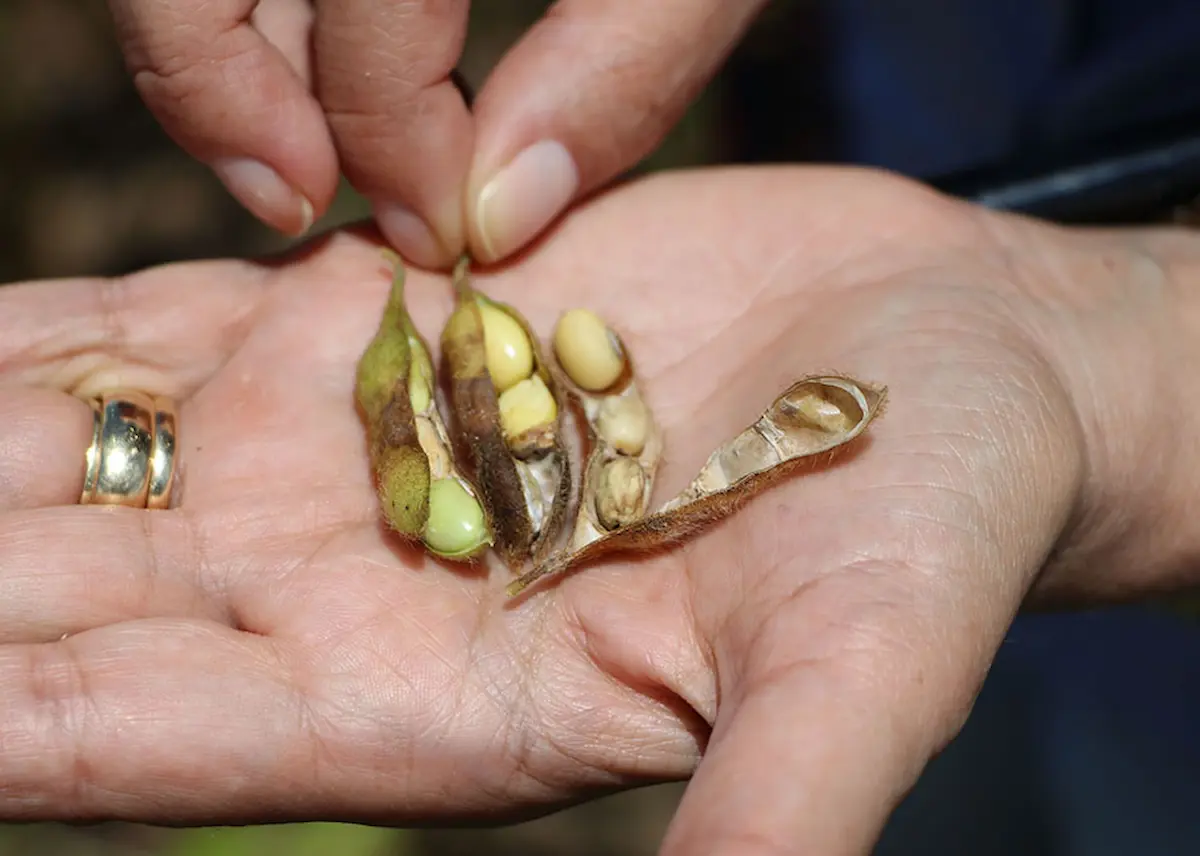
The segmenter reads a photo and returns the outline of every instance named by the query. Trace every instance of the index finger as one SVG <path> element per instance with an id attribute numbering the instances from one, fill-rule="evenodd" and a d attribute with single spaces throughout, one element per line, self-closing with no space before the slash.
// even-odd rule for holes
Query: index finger
<path id="1" fill-rule="evenodd" d="M 336 190 L 337 168 L 332 142 L 319 107 L 292 58 L 258 29 L 253 19 L 260 0 L 178 0 L 169 3 L 152 0 L 109 0 L 127 65 L 143 98 L 165 129 L 182 148 L 211 167 L 231 191 L 257 217 L 290 234 L 303 234 L 326 208 Z M 270 6 L 287 26 L 268 20 L 274 30 L 304 30 L 304 11 L 293 2 L 274 1 Z M 291 42 L 301 41 L 293 32 Z"/>

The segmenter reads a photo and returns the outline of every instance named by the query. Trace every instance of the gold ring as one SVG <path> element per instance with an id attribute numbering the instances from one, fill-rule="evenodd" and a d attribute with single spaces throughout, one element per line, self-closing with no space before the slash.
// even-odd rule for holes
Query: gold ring
<path id="1" fill-rule="evenodd" d="M 85 456 L 85 478 L 79 504 L 119 505 L 127 507 L 161 509 L 169 507 L 172 490 L 176 481 L 177 427 L 177 408 L 168 397 L 153 398 L 142 392 L 123 390 L 106 393 L 90 402 L 93 410 L 93 438 Z"/>
<path id="2" fill-rule="evenodd" d="M 177 432 L 178 419 L 176 406 L 170 398 L 158 396 L 155 400 L 154 437 L 151 456 L 151 468 L 148 492 L 147 507 L 151 509 L 165 509 L 169 507 L 173 488 L 176 480 Z"/>

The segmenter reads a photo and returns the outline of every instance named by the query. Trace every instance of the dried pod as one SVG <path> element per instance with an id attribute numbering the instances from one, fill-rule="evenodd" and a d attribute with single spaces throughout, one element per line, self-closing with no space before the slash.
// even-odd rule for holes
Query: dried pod
<path id="1" fill-rule="evenodd" d="M 589 543 L 642 518 L 649 507 L 656 473 L 663 454 L 662 435 L 636 384 L 636 372 L 622 339 L 599 316 L 587 309 L 572 309 L 563 314 L 556 325 L 553 340 L 556 360 L 572 399 L 578 404 L 587 426 L 587 453 L 574 528 L 565 552 L 574 554 Z"/>
<path id="2" fill-rule="evenodd" d="M 540 344 L 525 319 L 513 308 L 485 297 L 471 286 L 468 273 L 469 259 L 463 259 L 453 272 L 457 303 L 442 332 L 442 348 L 451 371 L 451 401 L 463 446 L 470 452 L 477 482 L 494 529 L 497 552 L 514 573 L 541 560 L 554 543 L 565 522 L 571 484 L 569 459 L 562 438 L 563 399 L 558 381 L 542 356 Z"/>
<path id="3" fill-rule="evenodd" d="M 393 529 L 409 540 L 421 540 L 432 553 L 449 559 L 472 559 L 484 551 L 492 540 L 486 515 L 473 487 L 456 468 L 446 428 L 437 406 L 434 374 L 428 348 L 411 322 L 404 303 L 404 271 L 399 258 L 389 253 L 394 269 L 392 289 L 378 331 L 361 358 L 357 370 L 356 396 L 367 420 L 370 456 L 385 519 Z"/>
<path id="4" fill-rule="evenodd" d="M 580 547 L 559 553 L 513 582 L 506 591 L 512 597 L 543 576 L 564 571 L 576 564 L 621 550 L 650 550 L 683 540 L 709 524 L 732 514 L 744 503 L 797 470 L 807 460 L 842 447 L 861 434 L 881 411 L 887 389 L 872 387 L 846 377 L 809 377 L 790 386 L 753 424 L 716 450 L 688 487 L 651 514 L 598 537 Z"/>

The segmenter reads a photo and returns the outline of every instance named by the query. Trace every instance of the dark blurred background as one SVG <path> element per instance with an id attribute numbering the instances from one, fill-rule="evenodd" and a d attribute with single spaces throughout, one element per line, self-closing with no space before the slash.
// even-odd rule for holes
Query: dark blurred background
<path id="1" fill-rule="evenodd" d="M 1079 164 L 1108 139 L 1138 140 L 1168 126 L 1183 142 L 1200 136 L 1200 2 L 1192 0 L 776 0 L 716 80 L 662 147 L 639 171 L 727 162 L 820 160 L 879 165 L 954 188 L 956 175 L 984 176 L 982 184 L 1035 174 L 1039 164 Z M 1147 608 L 1068 616 L 1022 617 L 1009 637 L 964 734 L 933 765 L 886 832 L 879 855 L 1159 856 L 1200 853 L 1200 648 L 1196 628 L 1177 613 Z M 102 0 L 0 0 L 0 282 L 80 274 L 116 274 L 182 258 L 261 254 L 286 245 L 235 204 L 206 170 L 175 149 L 147 114 L 125 75 Z M 166 830 L 125 824 L 0 826 L 0 854 L 223 856 L 334 854 L 341 856 L 457 856 L 461 854 L 653 854 L 682 791 L 674 784 L 618 795 L 513 828 L 399 832 L 336 824 L 304 824 L 242 829 Z M 478 2 L 461 71 L 477 87 L 501 54 L 549 4 L 540 0 Z M 320 228 L 364 217 L 363 201 L 345 187 Z M 1183 190 L 1178 170 L 1159 182 L 1168 190 Z"/>

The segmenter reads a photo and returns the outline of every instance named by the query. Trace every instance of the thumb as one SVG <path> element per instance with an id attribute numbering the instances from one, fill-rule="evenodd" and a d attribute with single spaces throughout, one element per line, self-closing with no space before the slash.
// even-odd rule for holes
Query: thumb
<path id="1" fill-rule="evenodd" d="M 561 0 L 498 65 L 475 102 L 476 146 L 467 192 L 467 219 L 473 253 L 482 260 L 495 261 L 516 251 L 542 231 L 575 197 L 599 186 L 650 153 L 672 127 L 735 44 L 765 0 L 658 0 L 641 4 L 606 0 Z"/>
<path id="2" fill-rule="evenodd" d="M 891 812 L 915 782 L 927 761 L 952 738 L 962 725 L 1011 616 L 1009 612 L 951 627 L 930 620 L 944 610 L 899 603 L 878 592 L 860 594 L 852 607 L 846 590 L 852 581 L 833 578 L 809 585 L 794 602 L 744 630 L 754 641 L 744 654 L 731 657 L 722 665 L 722 706 L 707 750 L 673 822 L 661 852 L 665 856 L 774 856 L 798 852 L 818 856 L 860 856 L 871 852 Z M 916 585 L 921 572 L 888 566 L 853 572 L 886 579 L 909 575 Z M 799 635 L 795 628 L 821 628 Z"/>
<path id="3" fill-rule="evenodd" d="M 815 856 L 857 856 L 871 852 L 887 819 L 928 763 L 961 729 L 992 661 L 1026 593 L 1062 532 L 1077 497 L 1078 471 L 1069 436 L 1026 421 L 1034 407 L 1014 407 L 1013 423 L 951 448 L 944 438 L 970 436 L 959 416 L 974 409 L 970 398 L 943 399 L 944 379 L 916 391 L 894 370 L 897 405 L 890 422 L 874 435 L 870 466 L 864 460 L 788 488 L 787 522 L 752 539 L 787 551 L 781 561 L 735 564 L 740 573 L 712 572 L 695 580 L 696 625 L 713 650 L 721 702 L 710 744 L 668 834 L 664 856 L 738 853 L 748 856 L 801 852 Z M 906 427 L 917 416 L 927 423 L 919 432 Z M 964 467 L 946 465 L 949 447 Z"/>

